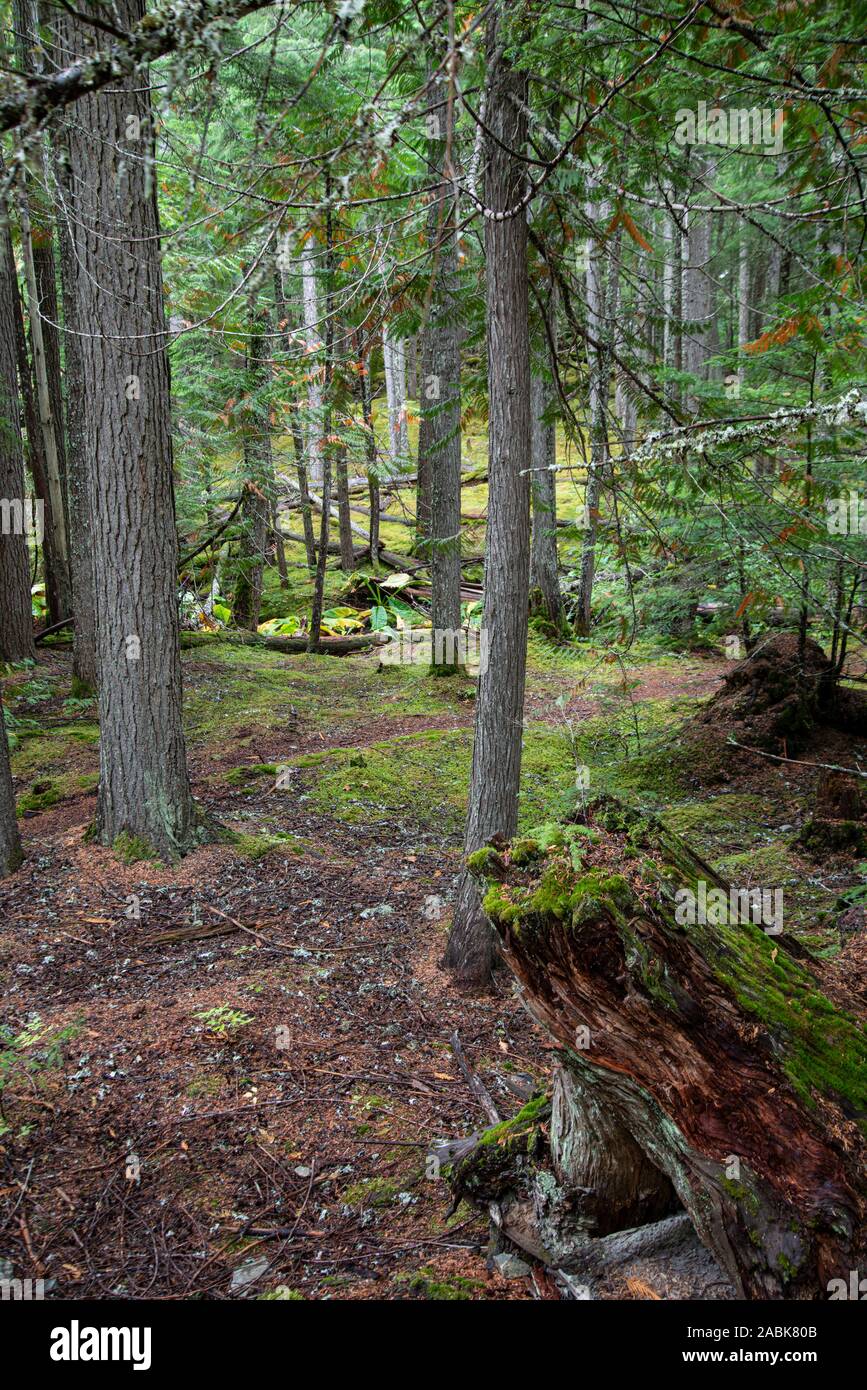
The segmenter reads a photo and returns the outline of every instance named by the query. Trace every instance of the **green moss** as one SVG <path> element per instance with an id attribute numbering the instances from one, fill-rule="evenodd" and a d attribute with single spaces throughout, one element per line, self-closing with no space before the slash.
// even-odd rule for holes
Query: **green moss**
<path id="1" fill-rule="evenodd" d="M 225 780 L 229 785 L 245 787 L 262 779 L 276 776 L 278 769 L 276 765 L 268 764 L 252 764 L 254 765 L 240 766 L 229 770 L 225 775 Z"/>
<path id="2" fill-rule="evenodd" d="M 97 745 L 99 742 L 99 725 L 84 723 L 68 729 L 68 736 L 72 739 L 80 743 L 91 745 Z"/>
<path id="3" fill-rule="evenodd" d="M 742 886 L 780 887 L 784 889 L 786 930 L 798 933 L 800 941 L 812 948 L 827 949 L 839 938 L 831 925 L 820 937 L 816 932 L 817 922 L 823 912 L 830 911 L 835 901 L 835 890 L 804 871 L 804 864 L 789 847 L 786 839 L 775 838 L 768 843 L 759 843 L 745 851 L 711 859 L 714 868 L 728 880 Z M 801 928 L 811 929 L 809 937 Z"/>
<path id="4" fill-rule="evenodd" d="M 492 846 L 485 846 L 466 857 L 466 865 L 470 871 L 480 877 L 486 874 L 493 861 L 499 858 L 498 852 Z"/>
<path id="5" fill-rule="evenodd" d="M 286 833 L 248 833 L 224 832 L 222 838 L 233 847 L 242 858 L 257 862 L 269 854 L 276 851 L 297 855 L 304 855 L 304 843 L 293 835 Z"/>
<path id="6" fill-rule="evenodd" d="M 479 1200 L 494 1200 L 504 1190 L 513 1189 L 516 1171 L 534 1160 L 545 1148 L 546 1123 L 550 1117 L 551 1101 L 546 1094 L 535 1095 L 514 1117 L 484 1131 L 474 1149 L 453 1167 L 446 1166 L 445 1173 L 456 1197 L 466 1196 L 475 1202 Z"/>
<path id="7" fill-rule="evenodd" d="M 550 1097 L 543 1092 L 534 1096 L 511 1118 L 484 1131 L 479 1140 L 479 1146 L 513 1147 L 517 1145 L 526 1147 L 525 1141 L 532 1137 L 539 1124 L 546 1120 L 550 1111 Z"/>
<path id="8" fill-rule="evenodd" d="M 464 826 L 472 753 L 472 732 L 468 729 L 452 730 L 426 730 L 365 746 L 363 768 L 353 762 L 360 751 L 352 747 L 305 755 L 292 763 L 305 773 L 305 783 L 316 806 L 349 823 L 367 823 L 371 818 L 398 817 L 441 833 L 459 835 Z M 544 725 L 532 725 L 525 734 L 518 824 L 527 828 L 556 815 L 568 813 L 574 805 L 574 765 L 564 733 Z"/>
<path id="9" fill-rule="evenodd" d="M 355 824 L 386 815 L 400 815 L 425 826 L 440 825 L 447 832 L 458 833 L 463 822 L 471 752 L 471 736 L 468 730 L 454 733 L 435 730 L 402 736 L 365 747 L 363 769 L 353 761 L 358 755 L 357 749 L 338 749 L 306 755 L 294 764 L 304 770 L 312 798 L 320 808 L 341 819 Z"/>
<path id="10" fill-rule="evenodd" d="M 40 790 L 34 790 L 19 797 L 17 803 L 17 810 L 19 817 L 26 812 L 40 812 L 48 809 L 59 802 L 62 797 L 62 790 L 58 782 L 51 780 L 35 783 Z"/>
<path id="11" fill-rule="evenodd" d="M 305 1301 L 305 1296 L 298 1291 L 286 1285 L 278 1285 L 272 1290 L 259 1294 L 257 1301 Z"/>
<path id="12" fill-rule="evenodd" d="M 666 824 L 690 843 L 700 837 L 702 844 L 719 844 L 721 848 L 742 849 L 748 844 L 761 838 L 763 832 L 761 827 L 768 815 L 767 797 L 726 792 L 711 798 L 684 804 L 666 811 L 663 818 Z"/>
<path id="13" fill-rule="evenodd" d="M 430 1301 L 463 1301 L 471 1299 L 473 1294 L 484 1288 L 484 1282 L 454 1275 L 449 1281 L 438 1278 L 432 1268 L 425 1267 L 411 1274 L 400 1274 L 395 1276 L 395 1283 L 406 1287 Z"/>
<path id="14" fill-rule="evenodd" d="M 510 856 L 511 862 L 517 865 L 525 865 L 542 856 L 543 851 L 535 839 L 528 837 L 512 842 Z M 473 872 L 484 872 L 484 860 L 477 855 L 468 857 L 467 863 Z M 474 862 L 470 863 L 471 858 Z"/>
<path id="15" fill-rule="evenodd" d="M 724 1176 L 720 1179 L 721 1185 L 731 1198 L 740 1204 L 746 1213 L 753 1217 L 758 1214 L 760 1207 L 759 1200 L 755 1192 L 741 1182 Z"/>
<path id="16" fill-rule="evenodd" d="M 346 1206 L 363 1208 L 388 1206 L 394 1199 L 399 1189 L 396 1183 L 383 1177 L 377 1177 L 364 1180 L 350 1186 L 342 1193 L 342 1201 Z"/>
<path id="17" fill-rule="evenodd" d="M 284 733 L 298 721 L 306 728 L 322 728 L 333 738 L 336 730 L 369 723 L 372 707 L 385 726 L 391 713 L 396 721 L 408 717 L 443 716 L 461 704 L 458 683 L 437 680 L 416 666 L 395 666 L 380 670 L 376 653 L 344 661 L 326 655 L 286 654 L 264 647 L 217 641 L 185 650 L 185 726 L 191 743 L 224 742 L 227 736 L 254 748 L 262 730 Z M 281 608 L 275 616 L 283 616 L 292 609 Z"/>
<path id="18" fill-rule="evenodd" d="M 112 845 L 113 852 L 126 864 L 145 861 L 159 862 L 159 855 L 152 845 L 141 836 L 132 835 L 125 831 L 116 837 Z"/>
<path id="19" fill-rule="evenodd" d="M 778 1042 L 777 1053 L 782 1068 L 804 1103 L 813 1104 L 813 1093 L 842 1101 L 867 1132 L 867 1029 L 854 1018 L 839 1008 L 817 989 L 814 978 L 755 924 L 747 923 L 688 929 L 702 934 L 705 953 L 712 962 L 716 976 L 732 990 L 742 1007 L 759 1020 Z"/>
<path id="20" fill-rule="evenodd" d="M 597 913 L 601 904 L 616 919 L 620 919 L 632 901 L 631 891 L 624 877 L 597 870 L 577 875 L 572 857 L 562 852 L 551 854 L 538 878 L 528 883 L 509 884 L 493 883 L 489 885 L 483 899 L 484 910 L 495 925 L 508 926 L 513 930 L 543 929 L 547 918 L 570 922 L 577 929 L 588 915 Z"/>

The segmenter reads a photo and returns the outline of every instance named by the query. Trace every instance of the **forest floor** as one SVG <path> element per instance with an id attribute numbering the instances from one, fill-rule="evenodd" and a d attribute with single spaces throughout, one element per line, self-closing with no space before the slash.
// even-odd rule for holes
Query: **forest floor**
<path id="1" fill-rule="evenodd" d="M 52 1297 L 522 1299 L 538 1296 L 529 1277 L 508 1279 L 486 1268 L 486 1221 L 465 1205 L 450 1214 L 448 1189 L 426 1164 L 430 1142 L 467 1135 L 487 1124 L 455 1060 L 449 1039 L 456 1030 L 468 1059 L 507 1118 L 551 1071 L 546 1042 L 523 1010 L 505 971 L 487 997 L 461 996 L 440 967 L 460 853 L 473 721 L 473 687 L 463 678 L 438 679 L 415 667 L 381 668 L 375 653 L 344 658 L 292 656 L 223 643 L 185 653 L 185 699 L 191 776 L 199 803 L 235 836 L 232 843 L 204 846 L 173 868 L 85 842 L 99 767 L 94 704 L 70 698 L 69 654 L 54 649 L 4 682 L 16 745 L 12 756 L 27 859 L 0 889 L 0 973 L 7 1033 L 0 1055 L 0 1260 L 7 1274 L 51 1280 Z M 742 756 L 707 786 L 699 752 L 676 733 L 718 687 L 727 663 L 713 656 L 659 654 L 623 667 L 591 653 L 567 657 L 534 638 L 530 650 L 521 818 L 524 827 L 568 813 L 576 805 L 576 766 L 590 767 L 590 791 L 615 790 L 660 811 L 715 866 L 741 885 L 785 886 L 788 930 L 801 934 L 818 952 L 834 952 L 834 933 L 820 918 L 867 866 L 805 859 L 796 844 L 817 776 L 808 768 Z M 864 759 L 867 748 L 840 748 L 829 734 L 826 752 Z M 651 1288 L 623 1285 L 611 1297 L 660 1296 Z M 821 761 L 824 745 L 801 756 Z"/>

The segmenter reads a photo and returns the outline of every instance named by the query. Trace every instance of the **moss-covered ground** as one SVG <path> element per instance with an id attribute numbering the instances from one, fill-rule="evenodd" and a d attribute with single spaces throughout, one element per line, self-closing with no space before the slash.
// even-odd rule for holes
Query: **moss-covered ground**
<path id="1" fill-rule="evenodd" d="M 38 1017 L 41 1040 L 23 1046 L 33 1065 L 10 1090 L 0 1147 L 28 1190 L 28 1217 L 64 1296 L 260 1296 L 456 1299 L 532 1297 L 530 1288 L 485 1270 L 483 1222 L 465 1206 L 450 1216 L 443 1182 L 426 1164 L 427 1142 L 470 1133 L 486 1123 L 456 1064 L 449 1040 L 456 1029 L 505 1118 L 521 1109 L 512 1086 L 545 1082 L 550 1057 L 504 978 L 490 997 L 467 1000 L 439 969 L 460 858 L 471 757 L 476 684 L 463 676 L 435 678 L 423 666 L 381 666 L 376 651 L 346 657 L 295 655 L 219 641 L 183 651 L 185 725 L 194 795 L 220 834 L 176 866 L 165 866 L 130 836 L 107 848 L 87 842 L 99 771 L 97 705 L 72 689 L 68 648 L 45 646 L 36 665 L 2 673 L 25 862 L 0 888 L 0 977 L 16 1036 Z M 770 765 L 706 767 L 702 747 L 682 731 L 721 679 L 723 660 L 643 642 L 616 655 L 597 642 L 559 648 L 534 632 L 529 649 L 519 829 L 567 819 L 584 797 L 608 790 L 663 816 L 710 864 L 742 886 L 784 887 L 787 926 L 821 953 L 836 951 L 840 936 L 820 914 L 867 875 L 850 862 L 816 863 L 797 843 L 816 778 Z M 311 584 L 298 546 L 290 546 L 289 590 L 268 571 L 265 617 L 307 609 Z M 231 1290 L 233 1270 L 259 1257 L 263 1240 L 277 1263 L 248 1295 Z M 241 1016 L 251 1021 L 221 1037 L 200 1020 Z M 325 602 L 338 603 L 349 577 L 330 570 Z M 464 511 L 484 510 L 484 487 L 465 489 Z M 130 1150 L 143 1162 L 142 1184 L 126 1179 Z M 804 1070 L 834 1068 L 825 1054 L 801 1057 Z M 27 1244 L 15 1236 L 12 1255 L 26 1273 Z M 388 544 L 406 545 L 406 528 L 391 527 Z M 291 1243 L 250 1233 L 293 1230 Z M 584 849 L 576 833 L 570 862 L 580 866 Z M 143 1254 L 134 1268 L 127 1259 L 130 1239 Z M 86 1258 L 70 1232 L 86 1235 Z"/>

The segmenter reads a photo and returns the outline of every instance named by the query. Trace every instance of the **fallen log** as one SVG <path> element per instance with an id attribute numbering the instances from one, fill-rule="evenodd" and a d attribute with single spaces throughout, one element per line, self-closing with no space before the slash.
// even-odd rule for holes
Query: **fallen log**
<path id="1" fill-rule="evenodd" d="M 305 540 L 303 535 L 278 528 L 277 534 L 284 540 L 305 544 Z M 362 561 L 370 556 L 370 546 L 354 546 L 353 553 L 356 562 Z M 340 555 L 339 543 L 329 541 L 326 552 L 330 555 Z M 314 545 L 314 551 L 318 554 L 318 540 Z"/>
<path id="2" fill-rule="evenodd" d="M 418 473 L 413 473 L 380 480 L 380 492 L 384 494 L 401 490 L 418 482 Z M 461 487 L 471 487 L 487 482 L 488 478 L 487 469 L 480 469 L 478 465 L 470 465 L 462 469 Z M 354 477 L 349 480 L 349 491 L 351 495 L 367 491 L 368 481 L 366 477 Z"/>
<path id="3" fill-rule="evenodd" d="M 785 936 L 766 933 L 745 900 L 661 823 L 606 799 L 590 805 L 580 823 L 544 827 L 504 848 L 491 844 L 469 857 L 469 867 L 484 886 L 484 907 L 534 1017 L 559 1044 L 585 1151 L 593 1136 L 598 1174 L 593 1204 L 581 1217 L 614 1230 L 630 1215 L 629 1183 L 619 1182 L 621 1145 L 628 1171 L 638 1148 L 652 1170 L 669 1182 L 698 1234 L 742 1298 L 827 1299 L 830 1281 L 864 1265 L 867 1248 L 867 1036 L 863 1018 L 844 1011 L 821 988 L 817 963 L 803 964 L 785 949 Z M 568 1250 L 575 1223 L 563 1234 L 535 1221 L 540 1247 L 557 1256 Z M 572 1174 L 559 1172 L 564 1192 L 588 1171 L 585 1155 Z M 620 1209 L 606 1222 L 606 1196 L 613 1182 Z M 666 1194 L 654 1179 L 650 1198 L 661 1202 Z M 482 1144 L 464 1162 L 473 1166 Z"/>
<path id="4" fill-rule="evenodd" d="M 287 653 L 299 653 L 308 651 L 309 638 L 305 635 L 291 636 L 267 636 L 260 634 L 234 632 L 207 633 L 181 632 L 181 646 L 185 648 L 212 645 L 220 642 L 267 648 Z M 368 632 L 347 636 L 320 638 L 319 652 L 339 656 L 383 644 L 387 639 L 382 633 Z"/>

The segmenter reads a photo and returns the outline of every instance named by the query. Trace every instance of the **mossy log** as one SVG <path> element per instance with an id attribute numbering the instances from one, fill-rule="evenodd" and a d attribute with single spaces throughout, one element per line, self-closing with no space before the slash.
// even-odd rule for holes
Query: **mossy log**
<path id="1" fill-rule="evenodd" d="M 528 1009 L 558 1043 L 591 1130 L 594 1115 L 629 1135 L 654 1168 L 667 1177 L 701 1238 L 742 1297 L 825 1299 L 829 1282 L 864 1264 L 867 1197 L 867 1035 L 863 1021 L 840 1009 L 819 987 L 816 971 L 786 951 L 784 935 L 770 935 L 751 921 L 683 924 L 677 891 L 728 886 L 662 823 L 604 799 L 589 808 L 582 824 L 543 827 L 503 848 L 488 846 L 469 858 L 471 871 L 483 882 L 485 910 L 502 940 L 504 958 L 522 984 Z M 604 1164 L 596 1220 L 604 1207 Z"/>
<path id="2" fill-rule="evenodd" d="M 180 640 L 183 648 L 210 646 L 221 643 L 230 643 L 271 649 L 288 654 L 301 653 L 308 651 L 308 636 L 268 636 L 231 630 L 217 633 L 182 632 Z M 370 632 L 348 636 L 320 638 L 319 654 L 344 655 L 383 644 L 386 640 L 382 633 Z"/>

